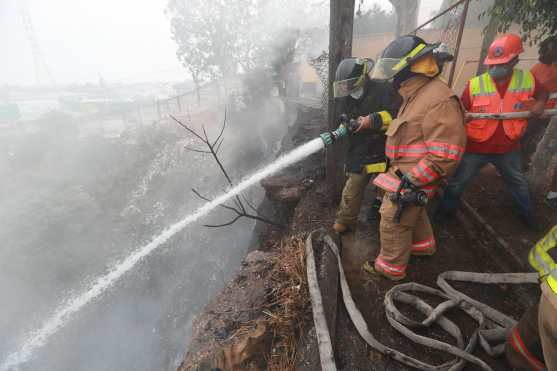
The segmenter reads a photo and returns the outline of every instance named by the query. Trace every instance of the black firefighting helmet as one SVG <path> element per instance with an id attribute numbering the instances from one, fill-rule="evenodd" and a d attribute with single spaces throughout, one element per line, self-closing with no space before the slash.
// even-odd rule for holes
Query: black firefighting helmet
<path id="1" fill-rule="evenodd" d="M 355 92 L 363 87 L 366 79 L 366 75 L 373 69 L 374 63 L 372 59 L 364 58 L 348 58 L 341 61 L 336 70 L 335 77 L 335 81 L 333 84 L 333 90 L 335 98 L 345 97 Z"/>
<path id="2" fill-rule="evenodd" d="M 446 44 L 440 43 L 429 44 L 419 37 L 412 35 L 408 35 L 397 38 L 393 41 L 385 48 L 377 62 L 371 75 L 371 79 L 389 80 L 399 73 L 406 71 L 412 64 L 428 54 L 433 54 L 439 65 L 452 60 L 453 56 L 448 51 Z"/>

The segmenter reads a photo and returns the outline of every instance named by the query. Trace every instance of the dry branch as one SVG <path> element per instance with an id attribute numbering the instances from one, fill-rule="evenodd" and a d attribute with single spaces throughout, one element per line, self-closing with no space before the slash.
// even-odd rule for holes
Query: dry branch
<path id="1" fill-rule="evenodd" d="M 175 122 L 200 141 L 208 148 L 208 150 L 196 149 L 198 148 L 183 147 L 186 149 L 193 152 L 211 155 L 213 159 L 217 164 L 220 170 L 230 187 L 235 186 L 232 180 L 220 159 L 218 153 L 224 140 L 224 133 L 226 126 L 226 111 L 225 109 L 223 123 L 218 135 L 215 140 L 210 140 L 204 125 L 202 125 L 202 135 L 172 115 L 169 115 Z M 223 204 L 219 205 L 223 208 L 231 211 L 236 214 L 232 219 L 227 222 L 220 224 L 206 224 L 205 227 L 214 228 L 222 227 L 231 225 L 242 218 L 247 218 L 262 222 L 276 227 L 283 228 L 284 226 L 260 215 L 256 209 L 247 199 L 244 195 L 236 195 L 234 201 L 235 206 Z M 203 195 L 192 187 L 192 191 L 198 198 L 211 203 L 211 199 Z M 253 214 L 249 213 L 245 207 L 244 202 L 255 213 Z"/>

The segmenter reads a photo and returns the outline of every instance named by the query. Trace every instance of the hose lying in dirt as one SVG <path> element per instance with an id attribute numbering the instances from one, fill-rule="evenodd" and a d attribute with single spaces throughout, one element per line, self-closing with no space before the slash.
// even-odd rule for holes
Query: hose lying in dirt
<path id="1" fill-rule="evenodd" d="M 484 370 L 492 370 L 484 361 L 471 354 L 478 343 L 491 356 L 502 354 L 504 350 L 504 342 L 508 333 L 516 323 L 514 319 L 484 304 L 469 297 L 450 286 L 448 281 L 455 281 L 488 284 L 538 284 L 538 275 L 534 273 L 512 273 L 505 274 L 447 271 L 438 276 L 437 283 L 441 290 L 416 283 L 408 283 L 396 285 L 385 296 L 385 307 L 388 322 L 398 331 L 414 342 L 456 356 L 452 360 L 439 365 L 433 365 L 423 362 L 382 344 L 370 332 L 364 318 L 353 300 L 343 268 L 338 248 L 334 241 L 322 229 L 311 233 L 305 244 L 308 274 L 308 280 L 322 369 L 328 371 L 337 370 L 334 360 L 333 349 L 325 316 L 319 285 L 317 279 L 313 249 L 313 241 L 318 237 L 337 257 L 343 301 L 350 317 L 361 337 L 374 349 L 406 365 L 425 371 L 461 370 L 468 361 L 477 365 Z M 466 345 L 463 333 L 455 323 L 446 317 L 444 313 L 456 307 L 460 308 L 477 322 L 478 326 Z M 427 328 L 436 323 L 455 339 L 457 346 L 417 334 L 413 329 Z M 427 318 L 419 322 L 404 316 L 396 307 L 395 302 L 401 302 L 413 306 Z M 421 293 L 439 296 L 445 300 L 434 308 L 413 293 Z M 498 346 L 492 347 L 489 342 L 499 342 Z"/>

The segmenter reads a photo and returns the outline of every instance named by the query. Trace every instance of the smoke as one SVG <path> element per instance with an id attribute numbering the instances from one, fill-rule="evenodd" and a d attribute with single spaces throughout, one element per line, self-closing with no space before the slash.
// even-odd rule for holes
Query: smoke
<path id="1" fill-rule="evenodd" d="M 41 131 L 28 141 L 17 142 L 11 149 L 14 154 L 6 179 L 14 179 L 4 182 L 0 206 L 0 216 L 6 222 L 1 230 L 1 240 L 10 242 L 0 250 L 0 289 L 5 303 L 0 310 L 0 325 L 6 335 L 0 343 L 0 359 L 17 349 L 26 333 L 38 327 L 66 297 L 81 291 L 111 265 L 181 216 L 187 214 L 203 203 L 189 192 L 190 187 L 199 187 L 209 196 L 218 192 L 225 184 L 215 165 L 210 160 L 184 150 L 184 145 L 191 144 L 184 131 L 168 126 L 139 128 L 114 141 L 99 137 L 49 139 L 54 130 Z M 172 369 L 185 347 L 190 319 L 235 270 L 247 247 L 253 223 L 244 220 L 230 228 L 209 230 L 197 225 L 175 238 L 115 286 L 109 294 L 84 309 L 71 324 L 50 339 L 46 346 L 33 355 L 33 361 L 24 365 L 24 369 L 41 368 L 47 370 L 98 370 L 106 367 L 128 369 L 132 363 L 140 362 L 136 369 Z M 261 152 L 260 144 L 247 145 L 226 132 L 223 156 L 233 175 L 240 176 L 251 169 L 241 166 L 244 154 L 234 148 Z M 61 117 L 49 115 L 39 124 L 53 127 Z M 205 222 L 219 222 L 224 214 L 210 216 Z M 256 203 L 262 195 L 255 193 L 251 199 Z M 285 116 L 275 113 L 271 116 L 280 121 Z M 268 138 L 274 144 L 280 137 Z M 261 161 L 271 154 L 257 157 Z M 231 127 L 239 125 L 231 120 Z"/>

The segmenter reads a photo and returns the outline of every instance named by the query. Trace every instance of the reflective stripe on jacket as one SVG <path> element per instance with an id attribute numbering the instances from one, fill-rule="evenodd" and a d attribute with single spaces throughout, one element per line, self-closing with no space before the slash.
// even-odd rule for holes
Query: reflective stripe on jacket
<path id="1" fill-rule="evenodd" d="M 546 282 L 553 292 L 553 293 L 557 295 L 557 265 L 548 252 L 552 249 L 557 246 L 557 224 L 549 232 L 549 233 L 542 238 L 531 250 L 529 254 L 529 261 L 533 268 L 534 268 L 539 272 L 541 280 Z"/>
<path id="2" fill-rule="evenodd" d="M 464 152 L 466 137 L 463 118 L 464 111 L 457 96 L 445 83 L 438 79 L 433 79 L 420 75 L 411 78 L 403 83 L 399 91 L 403 98 L 403 102 L 396 119 L 394 119 L 387 130 L 386 154 L 390 161 L 391 167 L 388 173 L 381 174 L 374 180 L 374 184 L 383 189 L 391 192 L 396 191 L 399 181 L 395 173 L 395 169 L 400 169 L 410 180 L 413 184 L 422 188 L 428 195 L 432 196 L 440 181 L 454 172 Z"/>
<path id="3" fill-rule="evenodd" d="M 504 97 L 500 97 L 499 93 L 495 84 L 489 74 L 485 73 L 470 80 L 470 95 L 471 105 L 470 112 L 477 113 L 496 113 L 524 111 L 526 102 L 533 97 L 535 89 L 535 80 L 531 72 L 515 68 L 510 83 Z M 500 120 L 486 119 L 478 119 L 470 121 L 466 124 L 466 128 L 468 139 L 477 142 L 485 142 L 494 135 Z M 514 140 L 521 138 L 525 131 L 527 126 L 527 119 L 508 119 L 502 121 L 505 134 L 509 139 Z"/>

